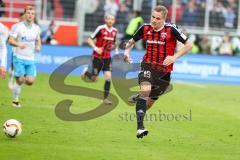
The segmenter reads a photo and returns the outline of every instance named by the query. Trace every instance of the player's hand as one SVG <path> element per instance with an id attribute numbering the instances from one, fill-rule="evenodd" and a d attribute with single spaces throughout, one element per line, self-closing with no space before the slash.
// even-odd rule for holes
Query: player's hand
<path id="1" fill-rule="evenodd" d="M 165 66 L 169 66 L 169 65 L 174 63 L 176 61 L 176 57 L 174 56 L 167 56 L 163 62 L 164 67 Z"/>
<path id="2" fill-rule="evenodd" d="M 28 46 L 24 44 L 23 44 L 19 44 L 19 48 L 22 49 L 24 49 Z"/>
<path id="3" fill-rule="evenodd" d="M 132 62 L 131 61 L 131 59 L 129 55 L 130 54 L 124 54 L 124 61 L 128 63 Z"/>
<path id="4" fill-rule="evenodd" d="M 94 50 L 95 51 L 100 55 L 102 54 L 103 50 L 103 48 L 95 47 Z"/>
<path id="5" fill-rule="evenodd" d="M 40 52 L 40 46 L 36 46 L 36 52 Z"/>
<path id="6" fill-rule="evenodd" d="M 6 71 L 5 67 L 1 66 L 0 67 L 0 75 L 2 78 L 3 79 L 7 78 L 6 77 Z"/>
<path id="7" fill-rule="evenodd" d="M 130 50 L 126 49 L 124 52 L 124 61 L 128 63 L 132 62 L 131 61 L 130 54 Z"/>

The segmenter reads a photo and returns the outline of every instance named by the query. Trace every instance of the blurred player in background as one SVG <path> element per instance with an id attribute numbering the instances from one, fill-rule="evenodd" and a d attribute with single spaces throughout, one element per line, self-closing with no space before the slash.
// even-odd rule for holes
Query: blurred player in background
<path id="1" fill-rule="evenodd" d="M 108 99 L 107 98 L 109 94 L 111 82 L 111 51 L 114 47 L 116 50 L 116 54 L 118 54 L 118 48 L 116 44 L 117 33 L 118 33 L 117 29 L 113 27 L 113 26 L 115 22 L 115 18 L 112 14 L 109 14 L 105 15 L 105 24 L 103 25 L 98 26 L 96 30 L 91 35 L 88 39 L 88 43 L 93 49 L 93 54 L 92 52 L 93 57 L 92 64 L 92 72 L 86 71 L 82 76 L 83 79 L 89 78 L 92 81 L 96 81 L 101 70 L 104 72 L 105 83 L 104 86 L 104 93 L 103 102 L 106 104 L 112 104 L 112 102 Z M 96 39 L 96 42 L 94 42 L 94 39 Z"/>
<path id="2" fill-rule="evenodd" d="M 31 6 L 27 6 L 24 13 L 25 17 L 25 20 L 14 25 L 10 33 L 8 42 L 13 46 L 14 46 L 13 51 L 13 59 L 14 77 L 16 78 L 16 82 L 13 88 L 13 100 L 12 105 L 16 107 L 21 107 L 20 103 L 19 102 L 19 98 L 21 90 L 21 85 L 23 84 L 32 85 L 36 76 L 36 69 L 34 61 L 34 56 L 35 50 L 40 53 L 41 43 L 40 34 L 40 30 L 39 26 L 34 23 L 35 13 L 35 9 Z"/>
<path id="3" fill-rule="evenodd" d="M 138 76 L 139 79 L 140 91 L 139 95 L 136 98 L 136 105 L 137 127 L 137 138 L 142 138 L 148 134 L 148 130 L 144 126 L 143 122 L 146 110 L 150 108 L 153 104 L 159 97 L 159 96 L 165 92 L 169 85 L 171 72 L 173 68 L 173 64 L 177 59 L 185 54 L 191 50 L 192 44 L 190 40 L 188 40 L 187 36 L 181 32 L 175 24 L 165 23 L 166 18 L 168 11 L 166 7 L 162 6 L 156 6 L 152 12 L 151 19 L 151 23 L 142 25 L 136 32 L 126 45 L 125 53 L 126 61 L 130 62 L 130 52 L 135 43 L 136 42 L 141 39 L 146 40 L 147 44 L 146 52 L 142 60 L 141 65 L 141 71 Z M 184 44 L 182 48 L 174 54 L 177 42 L 178 41 Z"/>
<path id="4" fill-rule="evenodd" d="M 8 87 L 11 91 L 13 89 L 14 85 L 14 76 L 13 61 L 13 52 L 11 52 L 11 67 L 9 69 L 9 78 Z M 23 13 L 22 11 L 19 15 L 19 22 L 21 22 L 25 20 L 25 14 L 27 7 L 26 7 Z"/>
<path id="5" fill-rule="evenodd" d="M 6 26 L 4 26 L 0 21 L 0 76 L 4 79 L 6 76 L 7 60 L 7 51 L 6 44 L 8 37 L 8 30 Z"/>

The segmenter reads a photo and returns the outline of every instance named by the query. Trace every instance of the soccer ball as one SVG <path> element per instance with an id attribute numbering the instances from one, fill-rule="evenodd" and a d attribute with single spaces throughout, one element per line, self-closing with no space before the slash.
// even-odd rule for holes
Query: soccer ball
<path id="1" fill-rule="evenodd" d="M 4 123 L 3 128 L 3 130 L 6 136 L 12 138 L 14 138 L 20 135 L 22 131 L 21 123 L 18 121 L 14 119 L 9 119 L 11 120 L 8 120 Z"/>

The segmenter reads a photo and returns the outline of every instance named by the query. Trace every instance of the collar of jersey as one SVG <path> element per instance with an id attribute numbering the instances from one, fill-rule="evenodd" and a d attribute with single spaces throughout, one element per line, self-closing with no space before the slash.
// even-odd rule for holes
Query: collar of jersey
<path id="1" fill-rule="evenodd" d="M 26 21 L 23 22 L 24 24 L 27 28 L 31 28 L 33 24 L 29 25 Z"/>
<path id="2" fill-rule="evenodd" d="M 162 27 L 157 30 L 152 29 L 155 31 L 153 32 L 158 32 L 162 30 L 164 27 L 165 22 Z"/>
<path id="3" fill-rule="evenodd" d="M 113 29 L 113 27 L 109 28 L 108 27 L 105 23 L 104 28 L 106 28 L 107 31 L 111 32 Z"/>

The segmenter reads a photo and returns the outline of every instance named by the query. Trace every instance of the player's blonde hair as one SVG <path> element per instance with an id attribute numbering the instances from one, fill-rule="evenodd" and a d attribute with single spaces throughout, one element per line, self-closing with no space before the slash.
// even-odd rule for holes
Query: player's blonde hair
<path id="1" fill-rule="evenodd" d="M 104 16 L 104 19 L 106 19 L 111 16 L 112 17 L 114 17 L 114 20 L 116 18 L 115 15 L 114 15 L 110 13 L 106 13 Z"/>
<path id="2" fill-rule="evenodd" d="M 168 13 L 168 9 L 164 6 L 162 5 L 158 5 L 154 7 L 153 10 L 153 11 L 160 12 L 162 13 L 163 17 L 167 18 L 166 17 Z"/>
<path id="3" fill-rule="evenodd" d="M 29 10 L 34 10 L 35 12 L 35 8 L 32 6 L 26 6 L 24 9 L 24 14 Z"/>

